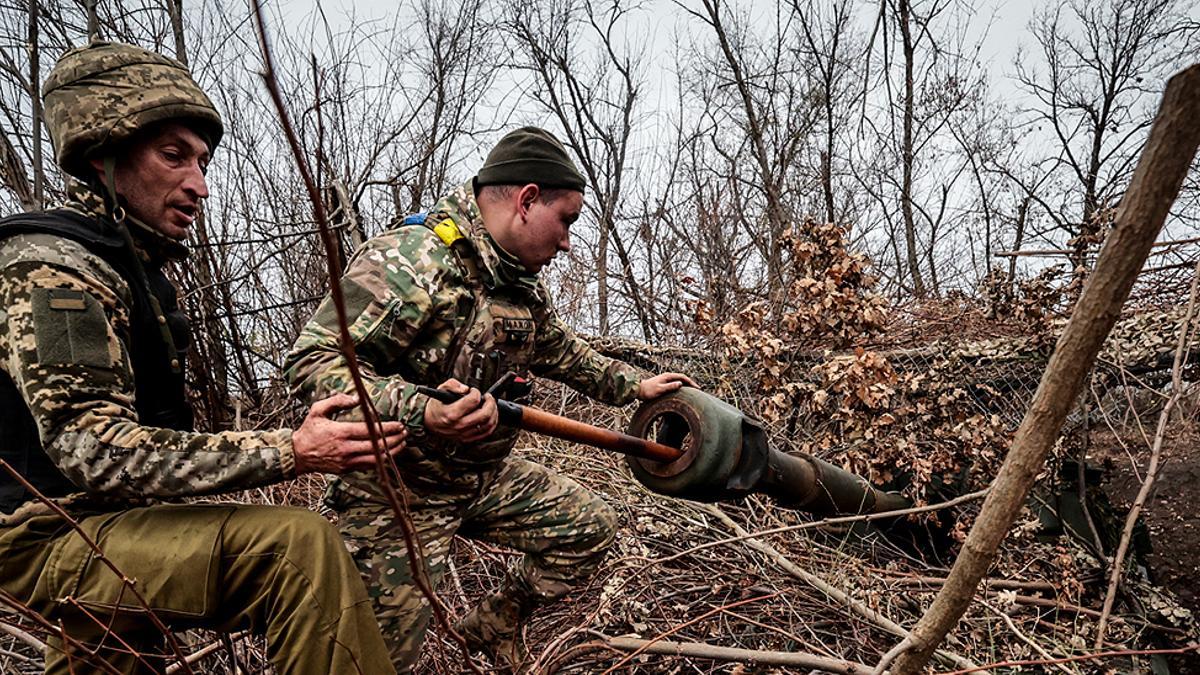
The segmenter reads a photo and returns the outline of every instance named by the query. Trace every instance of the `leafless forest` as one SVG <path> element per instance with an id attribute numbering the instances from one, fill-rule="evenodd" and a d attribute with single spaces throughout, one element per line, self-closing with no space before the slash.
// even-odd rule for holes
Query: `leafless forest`
<path id="1" fill-rule="evenodd" d="M 574 250 L 548 271 L 559 313 L 604 350 L 649 368 L 688 371 L 711 391 L 766 421 L 777 447 L 813 452 L 936 508 L 912 518 L 941 537 L 941 547 L 905 547 L 853 524 L 817 522 L 754 497 L 738 504 L 700 505 L 654 496 L 630 478 L 619 457 L 530 436 L 523 451 L 595 488 L 623 515 L 619 545 L 591 588 L 538 617 L 525 633 L 534 672 L 810 672 L 798 654 L 841 660 L 840 672 L 867 672 L 917 621 L 942 583 L 1024 414 L 1130 184 L 1169 76 L 1200 59 L 1200 5 L 1194 0 L 1036 0 L 1020 30 L 997 35 L 1001 6 L 950 0 L 779 0 L 766 2 L 534 0 L 523 2 L 402 0 L 377 13 L 333 3 L 297 6 L 281 0 L 264 4 L 281 86 L 310 168 L 323 191 L 343 256 L 469 177 L 503 131 L 525 123 L 546 126 L 567 142 L 588 182 L 584 216 L 573 230 Z M 1193 162 L 1164 227 L 1023 512 L 965 616 L 930 665 L 938 672 L 1198 672 L 1200 456 L 1196 456 L 1193 281 L 1200 256 L 1200 162 Z M 226 119 L 226 135 L 208 174 L 211 196 L 193 231 L 190 259 L 174 271 L 195 333 L 190 379 L 199 428 L 265 428 L 292 424 L 301 410 L 280 380 L 280 363 L 330 283 L 311 207 L 261 76 L 263 59 L 248 3 L 234 0 L 0 0 L 0 206 L 5 214 L 56 205 L 63 189 L 35 94 L 60 52 L 96 36 L 148 46 L 187 62 Z M 512 553 L 463 541 L 442 594 L 455 615 L 496 584 Z M 251 639 L 187 635 L 200 672 L 262 672 L 261 648 Z M 39 672 L 41 633 L 24 618 L 0 614 L 0 672 Z M 629 416 L 547 383 L 538 399 L 546 408 L 605 426 L 622 428 Z M 320 507 L 321 480 L 308 479 L 236 498 Z M 427 642 L 427 672 L 459 672 L 462 655 L 437 634 Z M 1017 45 L 1001 63 L 990 57 L 997 41 Z M 1142 514 L 1132 535 L 1125 521 L 1133 504 Z"/>

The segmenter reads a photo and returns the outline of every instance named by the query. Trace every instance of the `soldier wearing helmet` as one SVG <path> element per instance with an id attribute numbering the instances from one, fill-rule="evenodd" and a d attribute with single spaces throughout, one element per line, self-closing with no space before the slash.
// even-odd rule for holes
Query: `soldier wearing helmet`
<path id="1" fill-rule="evenodd" d="M 0 588 L 65 630 L 63 636 L 51 636 L 46 672 L 77 672 L 80 666 L 127 673 L 164 665 L 152 656 L 161 638 L 128 588 L 96 556 L 87 541 L 94 541 L 168 625 L 222 629 L 251 628 L 267 635 L 269 655 L 280 673 L 391 672 L 390 662 L 362 582 L 337 533 L 322 517 L 304 509 L 226 504 L 155 504 L 151 502 L 263 486 L 310 472 L 335 473 L 372 466 L 374 459 L 366 426 L 331 420 L 331 414 L 355 404 L 347 395 L 317 401 L 298 430 L 195 433 L 183 375 L 191 336 L 174 287 L 162 270 L 171 260 L 183 264 L 187 233 L 207 192 L 204 170 L 223 133 L 221 117 L 181 63 L 130 45 L 98 42 L 63 54 L 43 88 L 46 118 L 59 165 L 71 176 L 66 204 L 43 213 L 20 214 L 0 220 L 0 456 L 39 494 L 56 502 L 72 517 L 67 520 L 5 471 L 0 471 Z M 393 453 L 404 447 L 402 425 L 385 425 L 386 444 Z"/>

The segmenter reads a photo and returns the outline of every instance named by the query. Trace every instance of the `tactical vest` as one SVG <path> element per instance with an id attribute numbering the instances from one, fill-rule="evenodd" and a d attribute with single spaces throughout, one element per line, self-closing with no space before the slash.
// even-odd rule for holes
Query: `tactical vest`
<path id="1" fill-rule="evenodd" d="M 478 261 L 456 224 L 449 218 L 427 218 L 423 213 L 405 218 L 405 224 L 422 224 L 433 229 L 453 253 L 473 298 L 472 306 L 462 308 L 446 358 L 441 380 L 452 378 L 485 392 L 511 371 L 528 382 L 540 322 L 531 308 L 539 302 L 526 290 L 508 288 L 489 288 L 483 283 L 478 270 Z M 510 454 L 520 430 L 501 426 L 487 439 L 469 444 L 444 443 L 433 449 L 452 463 L 477 467 L 495 463 Z M 493 392 L 497 398 L 527 402 L 530 392 L 527 388 L 521 391 L 506 390 Z"/>
<path id="2" fill-rule="evenodd" d="M 186 317 L 178 305 L 177 291 L 160 266 L 143 266 L 128 245 L 125 236 L 111 223 L 91 218 L 67 209 L 58 209 L 43 213 L 18 214 L 0 220 L 0 240 L 20 234 L 51 234 L 77 242 L 110 265 L 129 286 L 132 298 L 128 352 L 134 376 L 136 412 L 141 425 L 179 430 L 192 430 L 193 414 L 185 391 L 184 368 L 191 337 Z M 0 455 L 46 497 L 60 497 L 79 490 L 54 464 L 45 452 L 36 423 L 20 392 L 8 372 L 0 371 Z M 0 471 L 0 512 L 10 512 L 32 497 L 5 472 Z"/>

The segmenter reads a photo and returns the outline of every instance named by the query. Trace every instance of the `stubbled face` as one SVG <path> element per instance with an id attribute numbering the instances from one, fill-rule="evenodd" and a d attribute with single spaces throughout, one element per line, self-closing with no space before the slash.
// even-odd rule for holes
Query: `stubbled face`
<path id="1" fill-rule="evenodd" d="M 183 240 L 187 238 L 201 201 L 208 196 L 205 175 L 210 156 L 208 144 L 197 134 L 180 123 L 167 123 L 149 131 L 140 138 L 135 140 L 124 155 L 118 158 L 114 171 L 115 190 L 123 199 L 128 213 L 172 239 Z M 103 172 L 102 163 L 98 169 Z"/>
<path id="2" fill-rule="evenodd" d="M 579 218 L 583 203 L 583 192 L 569 191 L 548 204 L 537 199 L 521 204 L 521 214 L 523 221 L 515 232 L 515 241 L 511 251 L 530 272 L 537 273 L 560 252 L 570 252 L 569 227 Z"/>

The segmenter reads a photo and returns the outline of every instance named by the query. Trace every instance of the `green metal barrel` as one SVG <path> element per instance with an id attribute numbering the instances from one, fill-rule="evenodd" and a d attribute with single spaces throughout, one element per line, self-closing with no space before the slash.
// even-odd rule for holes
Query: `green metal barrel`
<path id="1" fill-rule="evenodd" d="M 900 495 L 879 490 L 860 477 L 808 454 L 780 452 L 770 447 L 761 424 L 727 403 L 698 389 L 686 388 L 646 403 L 633 415 L 628 431 L 630 435 L 655 441 L 681 450 L 683 454 L 675 461 L 661 462 L 630 456 L 626 459 L 635 477 L 648 488 L 660 494 L 705 502 L 736 499 L 752 493 L 766 494 L 782 506 L 822 515 L 872 513 L 908 508 L 912 503 Z"/>

